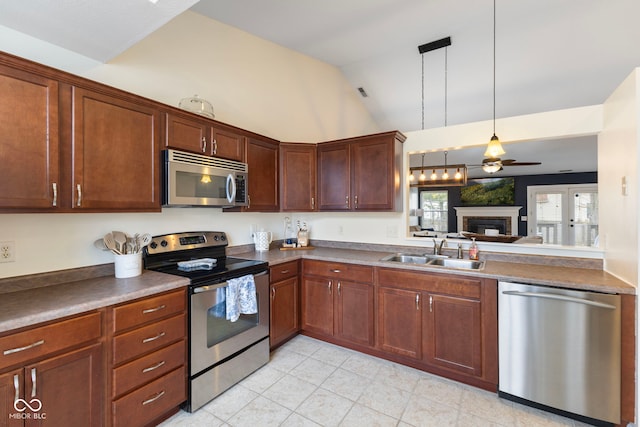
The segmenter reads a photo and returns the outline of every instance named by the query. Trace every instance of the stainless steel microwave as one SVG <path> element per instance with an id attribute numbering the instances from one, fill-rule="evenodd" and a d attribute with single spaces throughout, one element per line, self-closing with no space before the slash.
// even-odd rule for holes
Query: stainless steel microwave
<path id="1" fill-rule="evenodd" d="M 248 182 L 248 165 L 241 162 L 169 149 L 164 151 L 163 186 L 163 206 L 187 206 L 224 207 L 247 206 L 248 202 L 247 188 Z"/>

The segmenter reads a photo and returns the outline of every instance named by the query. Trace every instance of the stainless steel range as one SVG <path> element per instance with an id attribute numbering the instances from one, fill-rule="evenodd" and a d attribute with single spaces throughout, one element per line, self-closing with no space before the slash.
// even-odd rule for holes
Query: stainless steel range
<path id="1" fill-rule="evenodd" d="M 189 328 L 189 369 L 188 400 L 184 408 L 190 412 L 195 411 L 251 373 L 269 361 L 269 293 L 268 263 L 226 256 L 227 239 L 225 232 L 202 232 L 188 232 L 155 236 L 144 252 L 144 265 L 146 269 L 189 278 L 190 284 L 188 292 Z M 239 278 L 255 282 L 255 307 L 247 311 L 256 313 L 234 315 L 227 302 L 229 288 L 234 289 Z"/>

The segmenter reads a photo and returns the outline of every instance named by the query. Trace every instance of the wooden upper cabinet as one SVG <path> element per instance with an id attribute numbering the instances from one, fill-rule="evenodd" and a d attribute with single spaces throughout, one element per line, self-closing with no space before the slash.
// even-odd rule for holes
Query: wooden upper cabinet
<path id="1" fill-rule="evenodd" d="M 166 125 L 165 136 L 165 146 L 197 153 L 239 161 L 244 161 L 244 154 L 245 136 L 233 128 L 208 119 L 186 114 L 172 113 L 166 113 L 165 120 Z"/>
<path id="2" fill-rule="evenodd" d="M 401 175 L 402 159 L 402 142 L 406 139 L 400 132 L 390 132 L 319 144 L 318 149 L 318 206 L 320 210 L 383 211 L 398 211 L 402 209 Z"/>
<path id="3" fill-rule="evenodd" d="M 317 151 L 318 175 L 318 210 L 350 210 L 351 206 L 350 183 L 351 178 L 349 152 L 349 143 L 326 143 L 318 144 Z"/>
<path id="4" fill-rule="evenodd" d="M 199 120 L 189 117 L 185 117 L 167 112 L 165 116 L 166 129 L 165 134 L 165 146 L 173 148 L 206 154 L 209 147 L 210 139 L 208 134 L 209 126 L 205 120 Z"/>
<path id="5" fill-rule="evenodd" d="M 0 65 L 0 162 L 2 166 L 2 185 L 0 185 L 0 209 L 5 208 L 33 210 L 54 209 L 59 205 L 58 193 L 61 189 L 59 178 L 58 93 L 58 82 L 18 69 Z"/>
<path id="6" fill-rule="evenodd" d="M 160 157 L 158 152 L 160 131 L 159 112 L 153 104 L 136 103 L 112 96 L 77 87 L 72 87 L 72 153 L 73 171 L 71 200 L 73 209 L 140 211 L 160 211 L 159 175 Z"/>
<path id="7" fill-rule="evenodd" d="M 244 210 L 249 211 L 274 212 L 279 211 L 278 179 L 279 151 L 279 144 L 270 140 L 262 140 L 255 137 L 248 137 L 246 145 L 246 161 L 248 165 L 248 185 L 249 205 Z"/>
<path id="8" fill-rule="evenodd" d="M 316 156 L 316 144 L 290 143 L 282 143 L 280 146 L 280 190 L 281 210 L 298 212 L 303 211 L 314 211 L 316 208 L 316 183 L 317 179 L 316 168 L 317 161 Z"/>
<path id="9" fill-rule="evenodd" d="M 244 161 L 244 153 L 246 137 L 235 131 L 231 128 L 225 127 L 217 123 L 212 129 L 212 138 L 214 146 L 214 156 L 219 157 L 239 161 Z"/>

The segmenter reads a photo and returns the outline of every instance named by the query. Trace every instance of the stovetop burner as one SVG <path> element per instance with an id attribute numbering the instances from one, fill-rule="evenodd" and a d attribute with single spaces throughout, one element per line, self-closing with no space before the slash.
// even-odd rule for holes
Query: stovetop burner
<path id="1" fill-rule="evenodd" d="M 222 282 L 235 277 L 263 272 L 268 269 L 268 263 L 261 261 L 251 260 L 226 256 L 226 249 L 228 242 L 224 232 L 187 232 L 154 236 L 148 247 L 144 249 L 144 265 L 146 269 L 189 278 L 192 285 L 212 284 Z M 178 262 L 198 259 L 211 258 L 218 260 L 214 268 L 203 270 L 183 270 L 178 267 Z"/>

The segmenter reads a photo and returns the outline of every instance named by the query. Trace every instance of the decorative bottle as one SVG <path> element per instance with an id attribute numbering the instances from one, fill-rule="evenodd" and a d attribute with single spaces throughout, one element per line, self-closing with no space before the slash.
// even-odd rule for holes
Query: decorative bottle
<path id="1" fill-rule="evenodd" d="M 474 238 L 472 238 L 472 242 L 469 248 L 469 259 L 474 260 L 478 260 L 479 258 L 479 250 Z"/>

